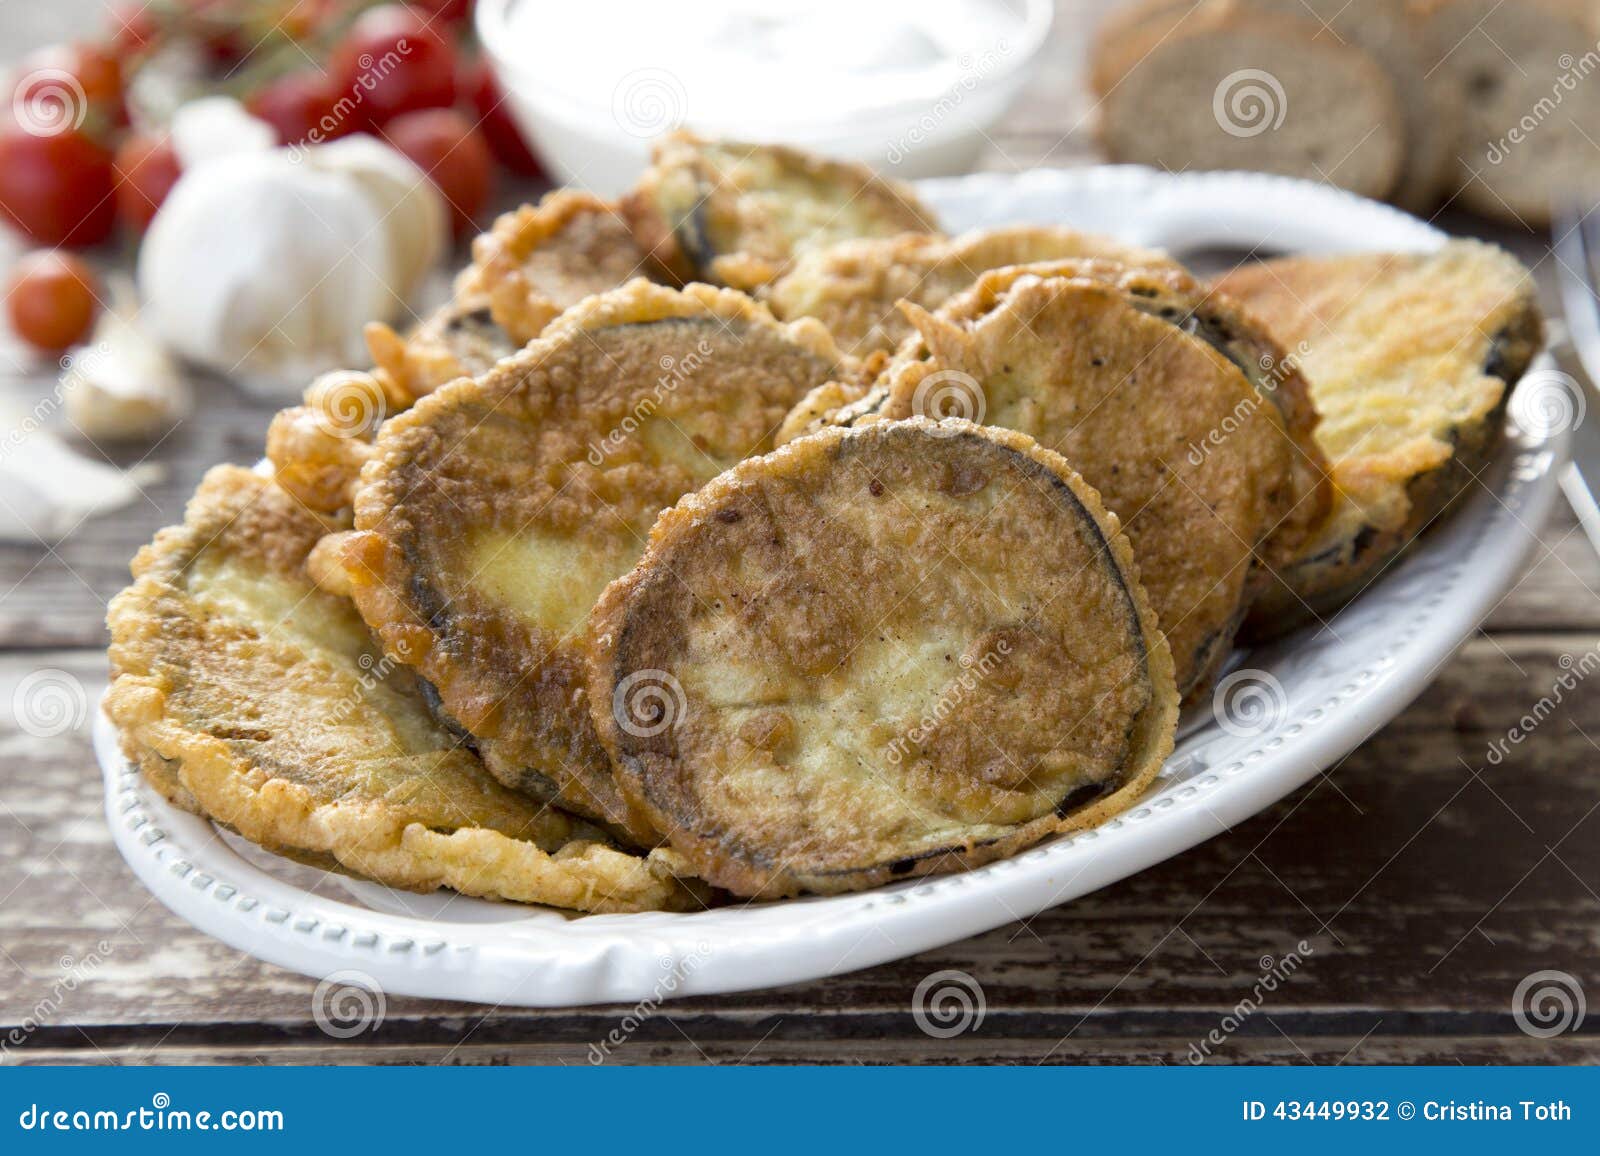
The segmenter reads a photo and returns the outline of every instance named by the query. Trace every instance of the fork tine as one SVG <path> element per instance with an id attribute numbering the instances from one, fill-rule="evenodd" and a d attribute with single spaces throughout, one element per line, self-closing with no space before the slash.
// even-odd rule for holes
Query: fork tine
<path id="1" fill-rule="evenodd" d="M 1600 221 L 1594 208 L 1587 210 L 1576 204 L 1559 206 L 1555 215 L 1557 224 L 1553 240 L 1564 315 L 1572 344 L 1580 353 L 1592 358 L 1600 348 L 1600 296 L 1596 289 L 1596 256 L 1600 254 Z"/>

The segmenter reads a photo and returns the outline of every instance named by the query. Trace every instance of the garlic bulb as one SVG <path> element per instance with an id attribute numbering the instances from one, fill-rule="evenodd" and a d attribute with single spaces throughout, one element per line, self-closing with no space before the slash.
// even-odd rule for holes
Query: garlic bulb
<path id="1" fill-rule="evenodd" d="M 424 174 L 375 140 L 370 148 L 332 150 L 335 146 L 244 152 L 184 172 L 153 222 L 139 253 L 138 280 L 155 333 L 183 358 L 241 380 L 247 388 L 271 397 L 293 398 L 310 377 L 335 368 L 366 363 L 362 329 L 368 321 L 393 319 L 424 271 L 442 251 L 444 211 Z"/>
<path id="2" fill-rule="evenodd" d="M 228 159 L 247 153 L 265 152 L 276 146 L 277 134 L 271 125 L 249 114 L 238 101 L 226 96 L 211 96 L 194 100 L 180 106 L 173 115 L 169 133 L 181 170 L 186 172 L 213 161 Z"/>

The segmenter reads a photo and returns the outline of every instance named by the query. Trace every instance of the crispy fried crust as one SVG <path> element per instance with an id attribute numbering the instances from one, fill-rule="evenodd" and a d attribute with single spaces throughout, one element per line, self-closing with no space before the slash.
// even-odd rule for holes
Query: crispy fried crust
<path id="1" fill-rule="evenodd" d="M 1009 431 L 918 419 L 818 434 L 737 466 L 661 515 L 640 565 L 607 589 L 593 616 L 590 701 L 596 726 L 617 762 L 619 782 L 696 871 L 740 895 L 765 897 L 858 890 L 899 878 L 965 869 L 1012 853 L 1055 832 L 1102 822 L 1138 798 L 1170 752 L 1178 707 L 1171 657 L 1116 519 L 1062 458 Z"/>
<path id="2" fill-rule="evenodd" d="M 661 515 L 641 564 L 607 589 L 595 612 L 589 702 L 623 787 L 699 874 L 749 897 L 846 892 L 906 877 L 972 868 L 1062 830 L 1104 821 L 1140 796 L 1170 751 L 1178 703 L 1170 657 L 1117 520 L 1063 460 L 1014 432 L 917 419 L 813 436 L 736 467 Z"/>
<path id="3" fill-rule="evenodd" d="M 1286 345 L 1298 346 L 1323 422 L 1317 433 L 1332 464 L 1336 498 L 1328 516 L 1298 555 L 1282 568 L 1251 613 L 1248 631 L 1256 639 L 1275 637 L 1319 615 L 1329 614 L 1362 589 L 1461 493 L 1462 488 L 1486 464 L 1503 434 L 1502 414 L 1508 394 L 1542 344 L 1542 322 L 1531 278 L 1516 258 L 1489 244 L 1457 240 L 1434 252 L 1287 259 L 1242 267 L 1220 280 L 1220 286 L 1263 320 Z"/>
<path id="4" fill-rule="evenodd" d="M 1298 519 L 1295 465 L 1302 447 L 1287 431 L 1273 391 L 1253 387 L 1236 364 L 1198 334 L 1211 328 L 1192 313 L 1173 313 L 1162 270 L 1136 271 L 1098 262 L 1061 262 L 994 270 L 933 314 L 908 305 L 918 329 L 871 392 L 826 420 L 846 426 L 909 417 L 959 415 L 1026 433 L 1067 458 L 1118 513 L 1139 554 L 1146 587 L 1174 651 L 1180 691 L 1192 697 L 1202 691 L 1225 659 L 1249 601 L 1262 582 L 1257 560 L 1278 548 L 1273 539 Z"/>
<path id="5" fill-rule="evenodd" d="M 1178 265 L 1163 259 L 1137 266 L 1104 259 L 1042 261 L 1029 267 L 1035 275 L 1086 278 L 1118 288 L 1137 309 L 1176 325 L 1207 343 L 1238 368 L 1258 393 L 1277 409 L 1292 447 L 1293 499 L 1259 551 L 1266 566 L 1278 567 L 1298 555 L 1327 514 L 1332 497 L 1328 463 L 1315 437 L 1318 418 L 1296 351 L 1286 352 L 1264 325 L 1224 293 L 1206 290 Z M 870 389 L 848 382 L 826 384 L 801 401 L 786 419 L 778 438 L 779 445 L 829 424 L 849 424 L 880 409 L 887 395 L 885 388 Z M 905 355 L 918 357 L 919 341 L 913 337 Z M 996 285 L 1008 284 L 1013 275 L 997 275 Z M 1030 239 L 1018 247 L 1021 252 L 1035 246 Z M 905 310 L 908 320 L 916 311 Z"/>
<path id="6" fill-rule="evenodd" d="M 456 277 L 452 300 L 423 321 L 409 336 L 402 337 L 386 325 L 375 323 L 366 328 L 368 346 L 386 390 L 405 405 L 458 377 L 479 375 L 535 337 L 564 310 L 591 295 L 613 289 L 638 276 L 666 282 L 670 275 L 639 246 L 616 205 L 580 191 L 558 190 L 548 194 L 536 205 L 525 205 L 503 215 L 473 242 L 473 262 Z"/>
<path id="7" fill-rule="evenodd" d="M 164 530 L 134 561 L 135 583 L 114 600 L 110 610 L 112 685 L 106 704 L 131 756 L 170 800 L 216 821 L 269 848 L 408 890 L 456 889 L 462 893 L 592 911 L 626 911 L 689 906 L 694 898 L 661 864 L 609 848 L 591 826 L 507 791 L 428 714 L 409 670 L 381 657 L 348 602 L 316 591 L 304 571 L 305 556 L 331 523 L 309 513 L 259 474 L 224 465 L 210 472 L 191 502 L 184 524 Z"/>
<path id="8" fill-rule="evenodd" d="M 973 231 L 956 238 L 922 234 L 848 241 L 801 254 L 787 273 L 771 286 L 764 297 L 780 318 L 815 317 L 827 326 L 843 350 L 859 357 L 894 350 L 914 329 L 896 304 L 903 299 L 932 310 L 971 285 L 983 272 L 1006 266 L 1072 258 L 1103 258 L 1129 265 L 1174 265 L 1163 253 L 1118 242 L 1111 238 L 1059 227 L 1019 225 Z"/>
<path id="9" fill-rule="evenodd" d="M 879 177 L 862 165 L 825 159 L 790 147 L 702 139 L 680 132 L 662 140 L 636 191 L 622 205 L 642 246 L 677 276 L 752 290 L 777 278 L 798 253 L 846 239 L 938 231 L 935 217 L 905 185 Z"/>
<path id="10" fill-rule="evenodd" d="M 499 217 L 490 230 L 474 239 L 473 261 L 456 279 L 453 297 L 404 337 L 380 322 L 367 326 L 366 337 L 376 367 L 370 377 L 381 397 L 377 407 L 385 413 L 399 412 L 450 380 L 483 374 L 541 333 L 561 312 L 589 296 L 616 288 L 638 275 L 664 283 L 670 276 L 640 248 L 614 205 L 586 193 L 559 190 Z M 361 467 L 369 457 L 379 418 L 353 430 L 348 410 L 369 408 L 348 380 L 356 375 L 338 374 L 337 390 L 314 384 L 302 406 L 282 410 L 269 429 L 267 451 L 280 484 L 316 511 L 333 512 L 349 507 Z"/>
<path id="11" fill-rule="evenodd" d="M 471 734 L 487 765 L 502 781 L 531 793 L 551 795 L 645 846 L 658 840 L 648 823 L 622 803 L 587 715 L 580 644 L 589 610 L 606 583 L 632 566 L 658 511 L 750 453 L 764 452 L 785 411 L 810 387 L 848 369 L 820 324 L 783 325 L 743 294 L 697 285 L 675 291 L 639 280 L 570 310 L 524 353 L 481 378 L 453 383 L 384 425 L 355 502 L 356 534 L 343 545 L 342 558 L 353 599 L 388 651 L 415 665 L 432 690 L 440 715 Z"/>

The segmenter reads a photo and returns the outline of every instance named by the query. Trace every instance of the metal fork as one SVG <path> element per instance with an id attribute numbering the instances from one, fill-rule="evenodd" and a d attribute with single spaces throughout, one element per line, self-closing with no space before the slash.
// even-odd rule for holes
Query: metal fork
<path id="1" fill-rule="evenodd" d="M 1600 552 L 1600 446 L 1600 397 L 1594 385 L 1600 381 L 1600 291 L 1596 284 L 1600 274 L 1600 207 L 1559 204 L 1553 213 L 1553 242 L 1567 337 L 1582 366 L 1587 382 L 1579 382 L 1590 420 L 1580 420 L 1574 431 L 1572 462 L 1559 481 L 1594 548 Z"/>

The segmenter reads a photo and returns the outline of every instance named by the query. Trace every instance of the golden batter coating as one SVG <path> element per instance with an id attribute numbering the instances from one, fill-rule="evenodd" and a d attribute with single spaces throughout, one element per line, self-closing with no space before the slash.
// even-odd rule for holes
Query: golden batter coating
<path id="1" fill-rule="evenodd" d="M 312 508 L 329 513 L 349 507 L 360 469 L 370 455 L 377 425 L 386 414 L 404 411 L 420 397 L 457 378 L 483 374 L 537 336 L 566 308 L 641 275 L 664 282 L 669 275 L 639 247 L 615 206 L 586 193 L 560 189 L 498 218 L 490 230 L 474 239 L 473 261 L 456 279 L 453 298 L 427 318 L 406 338 L 380 322 L 367 326 L 366 337 L 375 365 L 370 385 L 345 372 L 313 385 L 303 405 L 282 410 L 269 429 L 267 452 L 276 469 L 278 482 Z M 373 421 L 354 420 L 370 411 L 380 411 Z"/>
<path id="2" fill-rule="evenodd" d="M 406 338 L 380 322 L 367 326 L 367 342 L 384 387 L 407 404 L 458 377 L 479 375 L 536 337 L 562 311 L 589 296 L 618 287 L 639 275 L 665 282 L 670 276 L 638 245 L 617 206 L 586 193 L 556 189 L 535 205 L 524 205 L 499 217 L 489 231 L 473 239 L 473 262 L 456 277 L 452 300 L 427 318 Z"/>
<path id="3" fill-rule="evenodd" d="M 1318 416 L 1299 363 L 1302 350 L 1285 352 L 1266 327 L 1221 291 L 1207 291 L 1182 268 L 1164 258 L 1136 266 L 1105 259 L 1064 260 L 1036 263 L 1028 268 L 1041 275 L 1089 278 L 1119 289 L 1136 308 L 1178 326 L 1202 340 L 1236 366 L 1263 399 L 1277 409 L 1292 447 L 1293 499 L 1259 553 L 1268 567 L 1282 566 L 1298 555 L 1327 513 L 1332 497 L 1328 463 L 1315 437 Z M 887 391 L 843 382 L 823 386 L 805 399 L 788 416 L 778 438 L 779 445 L 829 424 L 848 424 L 880 408 Z M 1037 243 L 1025 240 L 1017 248 L 1024 251 Z M 909 320 L 917 311 L 909 308 L 901 310 Z M 1005 248 L 997 243 L 991 251 L 997 255 Z"/>
<path id="4" fill-rule="evenodd" d="M 1100 492 L 1135 545 L 1144 582 L 1174 652 L 1180 692 L 1191 696 L 1203 690 L 1227 653 L 1258 581 L 1257 558 L 1295 517 L 1295 440 L 1285 431 L 1282 413 L 1222 354 L 1163 311 L 1160 301 L 1123 288 L 1123 277 L 1141 284 L 1158 271 L 1117 271 L 1090 263 L 1064 262 L 993 270 L 935 314 L 908 306 L 921 336 L 907 343 L 872 393 L 835 419 L 856 424 L 915 416 L 959 416 L 1026 433 L 1062 455 Z"/>
<path id="5" fill-rule="evenodd" d="M 763 297 L 782 320 L 811 316 L 825 323 L 843 351 L 863 358 L 877 352 L 892 352 L 914 329 L 896 304 L 903 299 L 931 310 L 969 286 L 984 272 L 1006 266 L 1072 258 L 1101 258 L 1135 266 L 1174 264 L 1163 253 L 1118 242 L 1112 238 L 1060 227 L 1020 225 L 972 231 L 955 238 L 917 234 L 849 241 L 803 253 Z"/>
<path id="6" fill-rule="evenodd" d="M 661 515 L 641 563 L 608 588 L 594 613 L 589 703 L 623 789 L 702 877 L 741 895 L 759 897 L 858 890 L 896 879 L 964 869 L 1007 855 L 1058 831 L 1097 824 L 1128 806 L 1148 787 L 1171 748 L 1178 707 L 1171 658 L 1116 518 L 1065 461 L 1021 435 L 957 421 L 915 420 L 820 433 L 733 468 Z"/>
<path id="7" fill-rule="evenodd" d="M 1502 439 L 1504 402 L 1542 343 L 1542 322 L 1532 279 L 1520 262 L 1500 248 L 1475 241 L 1453 241 L 1431 253 L 1367 254 L 1285 259 L 1244 266 L 1218 281 L 1221 289 L 1242 301 L 1285 344 L 1303 348 L 1302 360 L 1322 422 L 1316 435 L 1331 462 L 1336 497 L 1329 516 L 1253 608 L 1248 629 L 1254 638 L 1271 638 L 1337 608 L 1360 591 L 1461 493 Z"/>
<path id="8" fill-rule="evenodd" d="M 878 176 L 862 165 L 825 159 L 791 147 L 702 139 L 681 131 L 661 141 L 637 189 L 622 204 L 642 245 L 678 276 L 752 291 L 780 276 L 793 258 L 804 251 L 850 239 L 937 231 L 936 219 L 907 186 Z"/>
<path id="9" fill-rule="evenodd" d="M 650 825 L 623 804 L 587 715 L 580 645 L 589 611 L 606 584 L 634 564 L 657 512 L 737 461 L 768 449 L 782 416 L 807 389 L 849 369 L 819 323 L 782 324 L 743 294 L 696 284 L 676 291 L 639 280 L 570 310 L 522 354 L 481 378 L 455 382 L 384 424 L 355 500 L 356 535 L 344 543 L 342 557 L 353 598 L 389 652 L 414 665 L 433 690 L 440 714 L 469 732 L 489 768 L 504 782 L 606 822 L 643 846 L 658 840 Z"/>
<path id="10" fill-rule="evenodd" d="M 135 583 L 113 600 L 110 610 L 112 684 L 106 708 L 150 782 L 175 802 L 273 850 L 400 888 L 425 891 L 447 886 L 463 893 L 598 912 L 689 907 L 695 898 L 659 861 L 615 851 L 590 825 L 506 790 L 428 713 L 409 668 L 382 657 L 349 602 L 317 591 L 303 569 L 311 546 L 335 524 L 308 512 L 260 474 L 224 465 L 209 473 L 189 505 L 184 524 L 161 531 L 133 562 Z"/>

